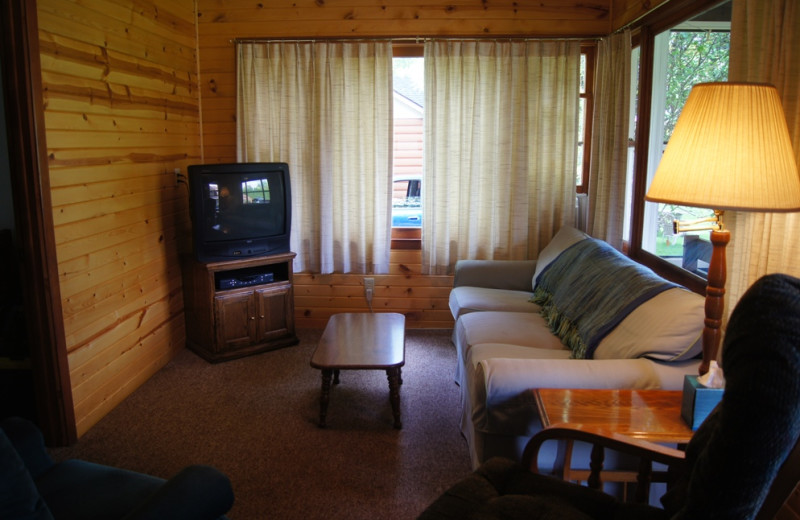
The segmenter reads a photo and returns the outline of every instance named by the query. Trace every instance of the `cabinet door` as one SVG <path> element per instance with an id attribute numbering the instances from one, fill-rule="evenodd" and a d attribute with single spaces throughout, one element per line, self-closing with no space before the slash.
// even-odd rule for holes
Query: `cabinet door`
<path id="1" fill-rule="evenodd" d="M 255 304 L 253 290 L 247 290 L 228 293 L 220 293 L 215 296 L 215 316 L 217 336 L 216 347 L 219 351 L 226 351 L 250 345 L 254 342 L 256 330 Z"/>
<path id="2" fill-rule="evenodd" d="M 279 338 L 294 334 L 292 291 L 292 285 L 288 284 L 276 284 L 256 290 L 256 297 L 258 312 L 258 337 L 261 341 Z"/>

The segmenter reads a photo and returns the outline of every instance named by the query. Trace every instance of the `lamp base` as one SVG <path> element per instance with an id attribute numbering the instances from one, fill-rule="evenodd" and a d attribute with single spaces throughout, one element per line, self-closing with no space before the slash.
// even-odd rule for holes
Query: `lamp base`
<path id="1" fill-rule="evenodd" d="M 726 230 L 712 230 L 710 238 L 713 247 L 708 271 L 705 307 L 705 315 L 703 335 L 703 356 L 698 371 L 700 376 L 708 372 L 711 361 L 716 359 L 720 342 L 726 279 L 726 247 L 730 240 L 730 232 Z"/>

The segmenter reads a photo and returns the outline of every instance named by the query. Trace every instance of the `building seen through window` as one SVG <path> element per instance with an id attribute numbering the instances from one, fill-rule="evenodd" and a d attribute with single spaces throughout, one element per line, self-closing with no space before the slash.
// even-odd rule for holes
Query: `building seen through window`
<path id="1" fill-rule="evenodd" d="M 392 213 L 392 227 L 422 227 L 422 216 L 421 188 L 423 165 L 423 127 L 424 105 L 424 62 L 422 57 L 393 58 L 394 112 L 394 145 L 393 168 Z"/>

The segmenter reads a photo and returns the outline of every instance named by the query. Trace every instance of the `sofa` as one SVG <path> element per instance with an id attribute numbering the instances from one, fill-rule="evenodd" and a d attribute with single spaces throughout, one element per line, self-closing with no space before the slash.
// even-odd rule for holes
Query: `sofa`
<path id="1" fill-rule="evenodd" d="M 9 417 L 0 421 L 0 519 L 58 520 L 111 520 L 115 519 L 140 520 L 223 520 L 234 503 L 233 487 L 227 476 L 211 466 L 199 465 L 187 466 L 168 480 L 133 471 L 75 459 L 57 462 L 51 458 L 45 446 L 42 434 L 32 421 L 18 417 Z"/>
<path id="2" fill-rule="evenodd" d="M 704 318 L 704 297 L 671 283 L 602 242 L 569 226 L 560 229 L 534 261 L 461 260 L 456 264 L 449 304 L 455 322 L 453 338 L 457 354 L 455 380 L 461 390 L 461 430 L 467 441 L 474 469 L 494 455 L 520 460 L 527 440 L 542 428 L 532 391 L 536 388 L 660 389 L 681 390 L 685 375 L 697 373 L 701 353 Z M 553 463 L 555 448 L 540 452 L 540 468 Z"/>

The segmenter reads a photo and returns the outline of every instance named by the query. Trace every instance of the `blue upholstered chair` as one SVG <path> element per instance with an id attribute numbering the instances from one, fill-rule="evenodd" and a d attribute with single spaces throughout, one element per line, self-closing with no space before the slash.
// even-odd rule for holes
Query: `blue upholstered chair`
<path id="1" fill-rule="evenodd" d="M 135 472 L 79 460 L 71 460 L 55 463 L 46 451 L 41 433 L 32 422 L 19 418 L 9 418 L 0 422 L 0 518 L 6 520 L 29 519 L 33 520 L 154 519 L 222 519 L 232 506 L 234 499 L 231 483 L 225 475 L 210 466 L 189 466 L 170 479 L 166 480 Z"/>
<path id="2" fill-rule="evenodd" d="M 419 519 L 614 519 L 618 520 L 701 519 L 765 520 L 774 518 L 800 482 L 800 279 L 784 275 L 768 275 L 756 282 L 739 301 L 730 318 L 723 345 L 721 363 L 726 377 L 726 385 L 722 400 L 696 431 L 684 452 L 628 438 L 618 434 L 607 435 L 584 428 L 558 427 L 543 430 L 529 441 L 521 463 L 499 458 L 490 459 L 469 476 L 452 486 L 423 512 Z M 601 491 L 602 465 L 595 463 L 590 481 L 594 488 L 540 474 L 536 466 L 537 450 L 544 441 L 562 439 L 586 442 L 596 446 L 595 452 L 614 450 L 640 459 L 638 481 L 646 487 L 651 482 L 653 462 L 665 465 L 669 489 L 661 498 L 661 507 L 654 507 L 645 501 L 624 502 Z M 647 492 L 634 494 L 644 500 Z"/>

